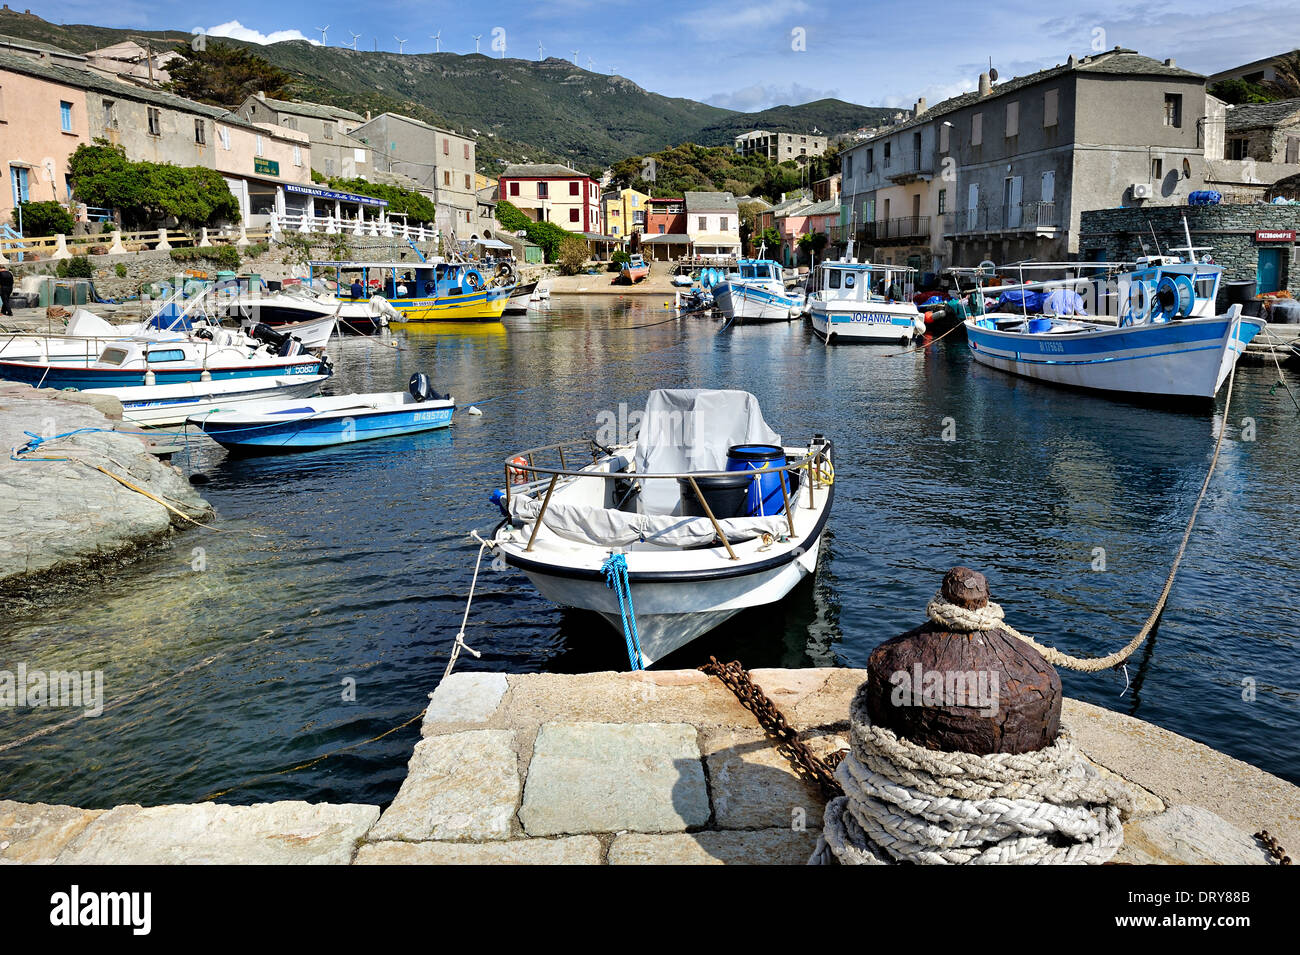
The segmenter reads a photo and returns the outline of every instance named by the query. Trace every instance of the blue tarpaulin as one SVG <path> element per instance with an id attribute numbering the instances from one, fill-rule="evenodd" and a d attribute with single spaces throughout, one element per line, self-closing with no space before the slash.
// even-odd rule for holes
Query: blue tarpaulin
<path id="1" fill-rule="evenodd" d="M 1002 293 L 998 301 L 999 308 L 1023 312 L 1035 313 L 1040 311 L 1045 297 L 1043 293 L 1030 290 L 1017 290 L 1013 289 Z"/>

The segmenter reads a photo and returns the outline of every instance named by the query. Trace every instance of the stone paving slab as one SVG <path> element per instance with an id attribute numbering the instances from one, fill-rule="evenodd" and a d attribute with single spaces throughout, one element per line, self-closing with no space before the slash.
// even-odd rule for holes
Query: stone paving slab
<path id="1" fill-rule="evenodd" d="M 379 807 L 351 804 L 312 804 L 294 801 L 235 806 L 210 803 L 143 808 L 132 805 L 116 807 L 96 817 L 57 855 L 57 864 L 95 865 L 100 864 L 346 864 L 351 861 L 360 841 L 379 816 Z"/>
<path id="2" fill-rule="evenodd" d="M 757 725 L 752 717 L 718 681 L 696 670 L 671 671 L 605 672 L 579 675 L 533 674 L 509 676 L 511 691 L 504 712 L 510 724 L 518 729 L 556 722 L 643 723 L 689 723 L 697 727 L 737 725 Z"/>
<path id="3" fill-rule="evenodd" d="M 763 731 L 756 728 L 715 729 L 704 734 L 703 748 L 706 758 L 716 827 L 723 829 L 762 829 L 788 827 L 797 824 L 820 830 L 825 805 L 818 788 L 797 776 L 789 761 L 776 749 Z"/>
<path id="4" fill-rule="evenodd" d="M 0 863 L 48 864 L 54 862 L 60 852 L 95 819 L 102 814 L 104 810 L 87 810 L 63 805 L 29 804 L 10 801 L 0 801 Z"/>
<path id="5" fill-rule="evenodd" d="M 1265 828 L 1292 854 L 1300 847 L 1300 788 L 1262 770 L 1155 725 L 1067 697 L 1061 718 L 1069 724 L 1080 749 L 1096 762 L 1155 794 L 1169 806 L 1194 805 L 1224 817 L 1226 821 L 1250 834 Z"/>
<path id="6" fill-rule="evenodd" d="M 483 672 L 453 673 L 441 682 L 431 696 L 422 725 L 422 735 L 427 736 L 446 731 L 453 726 L 460 728 L 488 723 L 500 707 L 508 688 L 506 674 Z"/>
<path id="7" fill-rule="evenodd" d="M 532 836 L 622 831 L 661 832 L 680 831 L 709 822 L 710 802 L 695 727 L 688 724 L 618 724 L 577 722 L 544 724 L 537 736 L 519 815 L 526 833 Z"/>
<path id="8" fill-rule="evenodd" d="M 806 865 L 815 847 L 818 834 L 815 830 L 797 831 L 787 828 L 753 831 L 709 831 L 690 833 L 656 835 L 631 833 L 617 836 L 610 847 L 608 859 L 610 865 L 719 865 L 723 864 Z"/>
<path id="9" fill-rule="evenodd" d="M 593 836 L 572 836 L 554 839 L 535 838 L 489 843 L 405 842 L 382 842 L 364 845 L 358 852 L 355 865 L 601 865 L 603 850 L 600 840 Z"/>
<path id="10" fill-rule="evenodd" d="M 408 774 L 395 798 L 370 833 L 369 840 L 502 840 L 509 839 L 520 793 L 518 762 L 509 730 L 482 730 L 427 737 L 417 744 L 408 766 Z"/>
<path id="11" fill-rule="evenodd" d="M 1248 833 L 1242 831 L 1208 810 L 1193 806 L 1178 806 L 1158 815 L 1136 820 L 1125 825 L 1125 842 L 1112 861 L 1137 865 L 1167 864 L 1172 865 L 1268 865 L 1272 863 L 1267 851 Z"/>

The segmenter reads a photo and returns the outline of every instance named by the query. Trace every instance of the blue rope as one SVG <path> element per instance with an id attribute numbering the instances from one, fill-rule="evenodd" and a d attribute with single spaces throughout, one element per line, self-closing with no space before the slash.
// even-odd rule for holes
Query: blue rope
<path id="1" fill-rule="evenodd" d="M 633 671 L 642 669 L 639 637 L 628 577 L 626 558 L 622 553 L 613 553 L 604 562 L 601 569 L 606 577 L 606 584 L 615 591 L 618 599 L 630 666 Z"/>

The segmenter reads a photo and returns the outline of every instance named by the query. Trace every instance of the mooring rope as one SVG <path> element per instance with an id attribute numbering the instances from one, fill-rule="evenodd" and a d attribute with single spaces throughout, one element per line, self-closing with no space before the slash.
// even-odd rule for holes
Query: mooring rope
<path id="1" fill-rule="evenodd" d="M 626 559 L 623 553 L 613 553 L 604 562 L 601 569 L 606 578 L 606 585 L 615 591 L 619 604 L 630 667 L 634 671 L 643 669 L 639 636 L 628 576 Z"/>
<path id="2" fill-rule="evenodd" d="M 460 628 L 456 636 L 443 676 L 444 680 L 451 675 L 462 651 L 467 651 L 476 658 L 481 658 L 481 653 L 475 650 L 465 642 L 465 630 L 473 600 L 482 560 L 484 552 L 495 547 L 494 543 L 481 537 L 476 531 L 471 531 L 470 536 L 480 544 L 465 609 Z"/>
<path id="3" fill-rule="evenodd" d="M 1134 811 L 1133 795 L 1122 785 L 1104 777 L 1076 750 L 1065 724 L 1053 744 L 1037 752 L 980 754 L 929 750 L 871 722 L 867 711 L 865 683 L 850 706 L 851 750 L 835 772 L 845 795 L 828 802 L 824 816 L 824 827 L 810 864 L 1100 864 L 1109 860 L 1123 843 L 1122 817 Z"/>

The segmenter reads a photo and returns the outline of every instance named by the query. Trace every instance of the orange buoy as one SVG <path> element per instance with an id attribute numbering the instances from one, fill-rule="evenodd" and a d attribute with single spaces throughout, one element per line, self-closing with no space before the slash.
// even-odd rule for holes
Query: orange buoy
<path id="1" fill-rule="evenodd" d="M 926 311 L 924 314 L 924 321 L 927 325 L 932 323 L 933 319 L 933 313 L 930 311 Z"/>
<path id="2" fill-rule="evenodd" d="M 528 479 L 527 475 L 528 461 L 523 455 L 518 455 L 510 459 L 507 471 L 511 485 L 526 483 Z"/>

